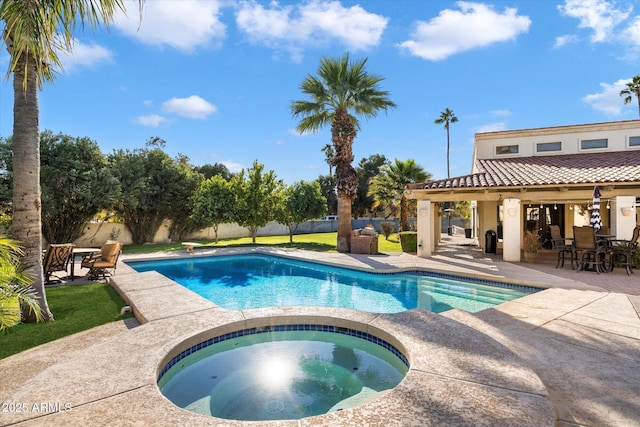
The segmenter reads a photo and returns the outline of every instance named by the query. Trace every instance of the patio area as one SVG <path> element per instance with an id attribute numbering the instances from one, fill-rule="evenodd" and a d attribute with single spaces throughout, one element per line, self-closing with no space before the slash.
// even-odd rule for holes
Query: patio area
<path id="1" fill-rule="evenodd" d="M 360 255 L 265 249 L 196 250 L 196 255 L 180 252 L 160 255 L 172 257 L 260 251 L 365 269 L 383 270 L 424 268 L 451 274 L 506 280 L 522 284 L 537 284 L 550 289 L 474 314 L 454 310 L 438 315 L 416 310 L 390 316 L 342 310 L 315 308 L 290 308 L 225 311 L 153 272 L 137 274 L 122 263 L 111 282 L 131 304 L 142 323 L 132 319 L 106 325 L 0 360 L 0 402 L 26 404 L 27 411 L 1 411 L 0 425 L 86 425 L 90 424 L 159 425 L 244 425 L 248 423 L 203 417 L 177 408 L 160 394 L 155 384 L 158 366 L 169 351 L 190 336 L 226 324 L 245 325 L 271 316 L 285 322 L 291 316 L 306 320 L 351 321 L 385 331 L 405 344 L 413 368 L 407 378 L 384 398 L 338 413 L 293 421 L 264 422 L 259 425 L 299 426 L 304 425 L 498 425 L 565 426 L 640 425 L 640 284 L 640 273 L 628 276 L 620 269 L 604 274 L 553 268 L 555 264 L 512 264 L 478 250 L 461 237 L 451 236 L 431 259 L 405 254 Z M 146 258 L 141 256 L 122 256 L 123 260 Z"/>

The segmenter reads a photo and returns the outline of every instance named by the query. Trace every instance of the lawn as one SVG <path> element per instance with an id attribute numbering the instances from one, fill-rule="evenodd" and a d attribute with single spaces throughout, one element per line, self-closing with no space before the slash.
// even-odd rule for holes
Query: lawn
<path id="1" fill-rule="evenodd" d="M 337 232 L 325 233 L 303 234 L 293 236 L 293 243 L 289 242 L 289 236 L 257 236 L 255 245 L 249 237 L 225 239 L 220 239 L 217 244 L 212 240 L 189 240 L 204 245 L 203 247 L 195 248 L 196 252 L 198 249 L 230 247 L 247 247 L 266 246 L 307 250 L 325 252 L 336 252 Z M 128 254 L 134 254 L 164 251 L 184 250 L 184 246 L 179 242 L 168 244 L 140 245 L 128 245 L 123 247 L 123 253 Z M 383 253 L 388 252 L 402 252 L 401 246 L 397 234 L 392 234 L 387 241 L 382 234 L 379 238 L 379 252 Z"/>
<path id="2" fill-rule="evenodd" d="M 120 315 L 120 310 L 126 304 L 113 288 L 109 284 L 103 283 L 65 286 L 47 288 L 46 293 L 50 309 L 56 320 L 51 322 L 20 324 L 0 334 L 0 359 L 7 357 L 33 347 L 79 332 L 107 323 L 133 316 L 132 314 Z"/>
<path id="3" fill-rule="evenodd" d="M 0 335 L 0 359 L 36 346 L 97 326 L 133 315 L 120 316 L 120 309 L 126 304 L 112 287 L 105 283 L 52 287 L 46 291 L 50 309 L 55 318 L 55 322 L 21 324 Z M 336 252 L 337 232 L 295 235 L 291 244 L 288 236 L 258 236 L 254 245 L 250 237 L 227 239 L 220 239 L 217 244 L 211 240 L 197 240 L 204 246 L 195 248 L 195 252 L 207 248 L 268 246 L 273 247 L 290 248 L 324 252 Z M 123 247 L 123 253 L 128 254 L 151 253 L 166 251 L 184 250 L 184 246 L 179 242 L 169 244 L 129 245 Z M 397 234 L 392 234 L 387 241 L 381 234 L 379 240 L 379 249 L 380 253 L 391 252 L 402 252 Z"/>

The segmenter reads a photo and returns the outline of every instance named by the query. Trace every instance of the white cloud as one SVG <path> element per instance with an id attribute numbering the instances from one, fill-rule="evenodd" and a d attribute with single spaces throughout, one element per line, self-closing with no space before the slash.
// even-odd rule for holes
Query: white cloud
<path id="1" fill-rule="evenodd" d="M 592 30 L 593 32 L 590 38 L 591 42 L 601 42 L 610 40 L 614 35 L 614 28 L 628 18 L 632 9 L 631 5 L 625 10 L 616 7 L 616 3 L 604 0 L 565 0 L 564 5 L 559 5 L 558 8 L 562 15 L 569 17 L 579 19 L 578 27 Z"/>
<path id="2" fill-rule="evenodd" d="M 227 167 L 228 171 L 232 173 L 238 173 L 242 171 L 244 168 L 244 170 L 248 169 L 247 167 L 239 163 L 234 162 L 227 160 L 219 162 L 220 163 Z"/>
<path id="3" fill-rule="evenodd" d="M 640 47 L 640 17 L 635 17 L 632 21 L 622 33 L 622 37 L 624 41 L 636 47 Z"/>
<path id="4" fill-rule="evenodd" d="M 555 42 L 554 47 L 559 48 L 565 46 L 565 45 L 578 42 L 581 39 L 576 35 L 565 35 L 561 36 L 557 36 Z"/>
<path id="5" fill-rule="evenodd" d="M 602 90 L 598 93 L 586 95 L 582 100 L 596 110 L 612 115 L 620 115 L 624 106 L 624 100 L 620 95 L 620 91 L 626 88 L 626 84 L 632 80 L 630 79 L 626 79 L 622 80 L 618 80 L 612 84 L 604 83 L 600 83 Z"/>
<path id="6" fill-rule="evenodd" d="M 368 12 L 360 6 L 344 7 L 340 2 L 316 0 L 306 3 L 282 6 L 274 2 L 267 7 L 250 0 L 242 3 L 236 15 L 236 22 L 240 30 L 244 31 L 252 43 L 262 44 L 275 49 L 286 50 L 295 62 L 300 60 L 304 49 L 307 45 L 324 46 L 333 43 L 340 43 L 352 50 L 364 50 L 378 45 L 388 22 L 388 18 Z"/>
<path id="7" fill-rule="evenodd" d="M 445 9 L 436 17 L 427 22 L 423 21 L 418 21 L 412 34 L 412 39 L 402 42 L 398 46 L 413 55 L 429 60 L 438 61 L 460 52 L 490 45 L 496 43 L 514 39 L 519 35 L 527 32 L 531 24 L 530 17 L 517 15 L 517 8 L 505 8 L 504 13 L 498 13 L 489 6 L 478 3 L 460 1 L 455 4 L 460 10 Z"/>
<path id="8" fill-rule="evenodd" d="M 167 113 L 172 113 L 183 117 L 195 119 L 205 119 L 208 115 L 216 112 L 217 108 L 215 105 L 211 104 L 200 97 L 193 94 L 192 96 L 184 98 L 173 98 L 167 101 L 162 104 L 162 110 Z"/>
<path id="9" fill-rule="evenodd" d="M 152 114 L 150 115 L 144 116 L 140 116 L 136 118 L 136 122 L 144 126 L 153 127 L 157 127 L 164 122 L 166 122 L 166 118 L 162 116 L 156 114 Z"/>
<path id="10" fill-rule="evenodd" d="M 145 1 L 141 20 L 137 0 L 126 0 L 127 17 L 121 13 L 116 16 L 114 26 L 127 35 L 139 39 L 142 43 L 158 46 L 168 46 L 186 52 L 192 52 L 197 46 L 218 45 L 225 36 L 226 27 L 220 20 L 220 13 L 221 2 L 213 0 Z"/>
<path id="11" fill-rule="evenodd" d="M 99 65 L 113 62 L 113 53 L 107 49 L 94 43 L 89 45 L 83 43 L 75 39 L 71 52 L 64 52 L 60 53 L 60 59 L 65 71 L 70 72 L 79 68 L 92 68 Z"/>
<path id="12" fill-rule="evenodd" d="M 512 115 L 512 112 L 508 110 L 492 110 L 494 111 L 490 111 L 490 114 L 497 116 L 503 117 L 507 117 Z"/>

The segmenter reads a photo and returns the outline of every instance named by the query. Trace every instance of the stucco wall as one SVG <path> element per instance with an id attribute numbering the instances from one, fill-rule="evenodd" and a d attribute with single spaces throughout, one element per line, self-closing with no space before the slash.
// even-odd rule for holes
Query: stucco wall
<path id="1" fill-rule="evenodd" d="M 79 247 L 93 247 L 100 246 L 108 240 L 116 240 L 125 245 L 132 244 L 131 234 L 123 223 L 106 223 L 98 222 L 88 224 L 82 236 L 73 243 Z M 295 234 L 331 232 L 337 231 L 337 220 L 313 220 L 300 224 Z M 221 224 L 218 229 L 218 239 L 245 237 L 251 236 L 248 229 L 233 222 L 233 224 Z M 257 236 L 280 235 L 289 235 L 289 230 L 287 226 L 274 222 L 270 222 L 264 227 L 259 228 Z M 168 242 L 170 221 L 166 221 L 156 232 L 153 242 L 158 243 Z M 215 235 L 213 228 L 207 228 L 188 235 L 187 239 L 199 240 L 214 239 Z M 373 222 L 379 231 L 379 223 L 385 220 L 377 219 L 373 220 L 353 220 L 356 227 L 360 222 L 365 223 Z"/>

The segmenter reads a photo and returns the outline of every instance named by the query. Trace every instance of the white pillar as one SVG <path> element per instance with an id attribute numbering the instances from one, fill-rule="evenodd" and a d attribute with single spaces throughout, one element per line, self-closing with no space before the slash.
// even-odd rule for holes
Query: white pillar
<path id="1" fill-rule="evenodd" d="M 611 234 L 615 235 L 615 238 L 621 240 L 627 240 L 631 239 L 636 222 L 635 196 L 616 196 L 611 202 L 611 209 L 610 213 L 611 221 Z"/>
<path id="2" fill-rule="evenodd" d="M 419 200 L 417 204 L 417 256 L 422 257 L 431 257 L 434 245 L 433 238 L 434 210 L 433 210 L 431 201 Z"/>
<path id="3" fill-rule="evenodd" d="M 520 262 L 521 258 L 521 203 L 520 199 L 516 199 L 508 198 L 503 201 L 504 222 L 503 223 L 503 260 L 511 262 Z"/>

